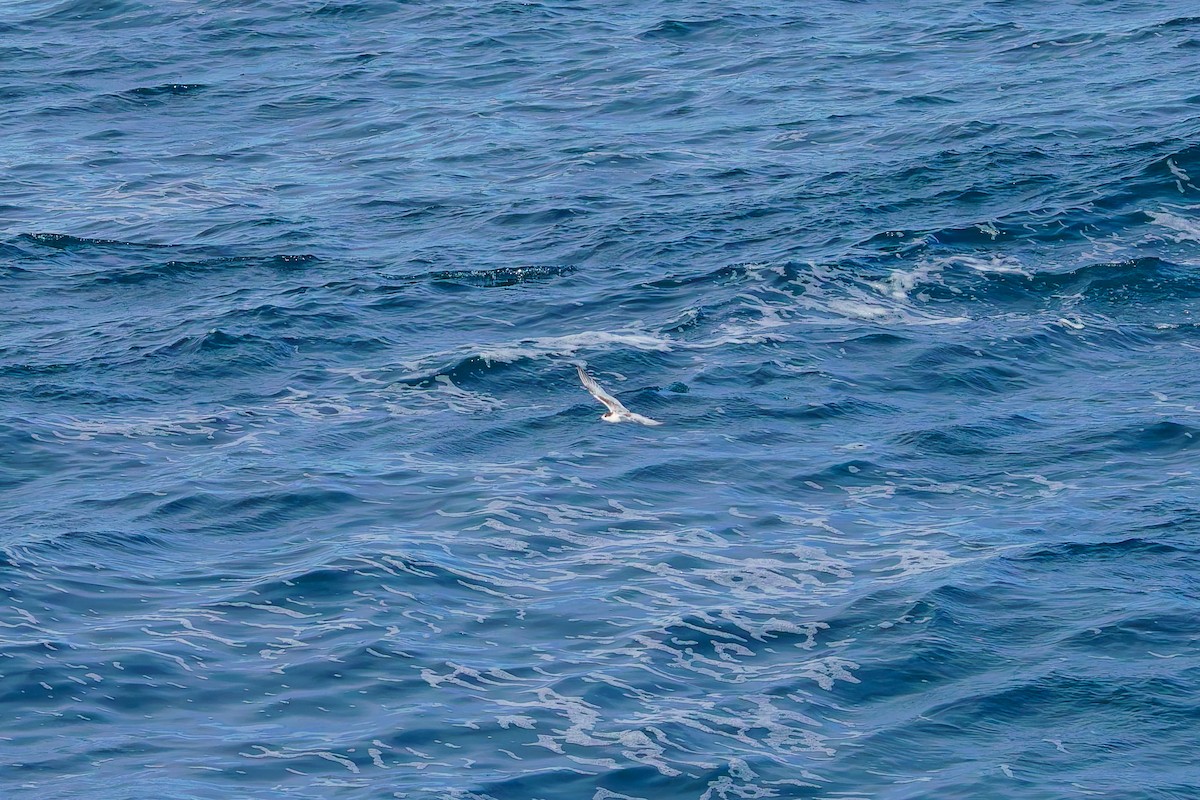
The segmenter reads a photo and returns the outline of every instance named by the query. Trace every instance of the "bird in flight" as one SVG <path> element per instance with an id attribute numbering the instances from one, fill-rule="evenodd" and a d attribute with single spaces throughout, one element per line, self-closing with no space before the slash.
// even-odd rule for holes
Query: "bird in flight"
<path id="1" fill-rule="evenodd" d="M 586 372 L 582 366 L 577 364 L 577 372 L 584 387 L 592 396 L 606 407 L 608 411 L 600 418 L 604 421 L 612 423 L 625 422 L 632 422 L 650 426 L 657 426 L 663 423 L 629 411 L 621 402 L 606 391 Z"/>

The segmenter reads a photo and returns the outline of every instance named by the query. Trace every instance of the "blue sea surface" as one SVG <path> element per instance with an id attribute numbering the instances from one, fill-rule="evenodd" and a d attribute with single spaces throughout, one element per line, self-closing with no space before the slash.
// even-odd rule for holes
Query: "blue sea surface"
<path id="1" fill-rule="evenodd" d="M 0 5 L 0 791 L 4 799 L 819 800 L 1200 798 L 1200 15 L 1183 0 L 702 1 L 17 0 Z M 575 364 L 659 427 L 605 423 Z"/>

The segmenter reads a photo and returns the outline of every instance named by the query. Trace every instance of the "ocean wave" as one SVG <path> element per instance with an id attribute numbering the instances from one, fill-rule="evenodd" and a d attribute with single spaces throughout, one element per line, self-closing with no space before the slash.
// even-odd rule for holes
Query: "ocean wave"
<path id="1" fill-rule="evenodd" d="M 399 4 L 382 0 L 172 4 L 30 0 L 0 12 L 5 145 L 0 151 L 0 450 L 0 644 L 4 797 L 238 796 L 652 799 L 1191 795 L 1196 547 L 1195 471 L 1200 143 L 1195 82 L 1196 19 L 1182 1 L 1089 9 L 945 4 L 883 13 L 871 4 L 629 5 L 578 3 Z M 606 424 L 575 373 L 577 362 L 658 428 Z"/>

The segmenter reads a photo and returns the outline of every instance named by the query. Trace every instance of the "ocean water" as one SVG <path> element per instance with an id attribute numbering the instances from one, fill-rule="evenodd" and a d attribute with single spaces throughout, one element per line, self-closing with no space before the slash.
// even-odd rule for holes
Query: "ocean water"
<path id="1" fill-rule="evenodd" d="M 1200 15 L 1185 1 L 931 2 L 251 1 L 18 0 L 0 6 L 0 797 L 11 798 L 646 800 L 1200 798 L 1200 446 Z M 658 427 L 607 424 L 575 375 L 576 363 Z"/>

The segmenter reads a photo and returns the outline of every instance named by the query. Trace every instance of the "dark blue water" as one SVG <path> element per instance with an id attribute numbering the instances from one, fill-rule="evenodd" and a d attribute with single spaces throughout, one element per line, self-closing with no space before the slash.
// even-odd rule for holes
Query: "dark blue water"
<path id="1" fill-rule="evenodd" d="M 652 800 L 1004 798 L 1195 798 L 1200 796 L 1200 473 L 1200 20 L 1193 2 L 397 2 L 18 0 L 0 8 L 0 788 L 3 798 L 459 798 L 463 800 Z M 574 373 L 576 362 L 657 427 L 606 424 Z"/>

